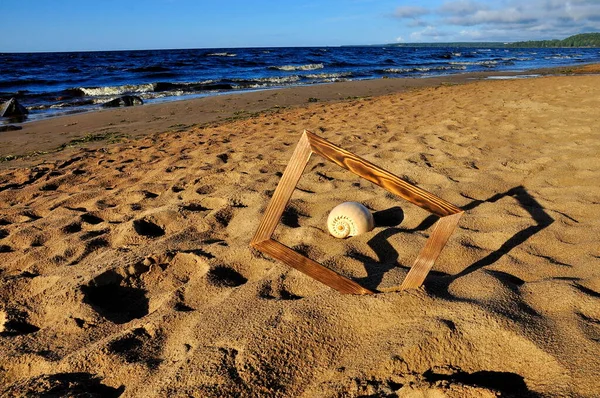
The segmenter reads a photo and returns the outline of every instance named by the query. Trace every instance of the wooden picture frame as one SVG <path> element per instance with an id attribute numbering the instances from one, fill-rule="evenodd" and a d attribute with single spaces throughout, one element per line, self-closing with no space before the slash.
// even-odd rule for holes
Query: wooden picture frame
<path id="1" fill-rule="evenodd" d="M 374 292 L 306 257 L 273 239 L 272 235 L 312 154 L 315 153 L 345 169 L 422 208 L 439 217 L 429 237 L 399 289 L 408 289 L 420 287 L 458 223 L 463 211 L 452 204 L 420 188 L 341 148 L 310 132 L 305 130 L 302 135 L 274 193 L 250 245 L 260 251 L 275 258 L 342 293 L 357 294 L 373 294 Z"/>

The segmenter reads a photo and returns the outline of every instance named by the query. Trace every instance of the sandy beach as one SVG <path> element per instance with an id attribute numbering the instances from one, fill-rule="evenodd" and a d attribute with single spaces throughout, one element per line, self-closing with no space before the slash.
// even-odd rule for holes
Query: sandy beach
<path id="1" fill-rule="evenodd" d="M 600 113 L 600 76 L 596 65 L 562 75 L 522 79 L 480 79 L 483 74 L 425 79 L 387 79 L 255 92 L 74 115 L 23 124 L 23 130 L 0 133 L 0 157 L 17 157 L 0 163 L 0 396 L 17 397 L 42 394 L 99 396 L 292 397 L 595 397 L 600 390 Z M 301 135 L 305 128 L 466 210 L 422 288 L 363 296 L 344 295 L 249 247 L 249 242 Z M 275 233 L 277 240 L 370 289 L 382 291 L 399 286 L 430 232 L 433 221 L 427 212 L 338 167 L 313 156 Z M 328 235 L 325 220 L 333 206 L 348 200 L 361 202 L 379 217 L 375 230 L 343 241 Z"/>

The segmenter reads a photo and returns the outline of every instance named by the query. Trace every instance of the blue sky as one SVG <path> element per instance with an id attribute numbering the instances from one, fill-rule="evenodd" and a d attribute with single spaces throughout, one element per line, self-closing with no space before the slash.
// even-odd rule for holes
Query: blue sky
<path id="1" fill-rule="evenodd" d="M 573 34 L 600 31 L 600 0 L 436 0 L 414 1 L 366 0 L 313 0 L 307 1 L 223 0 L 219 1 L 185 0 L 0 0 L 2 31 L 0 38 L 0 52 L 191 48 L 348 45 L 355 44 L 378 44 L 398 42 L 499 41 L 509 41 L 562 38 Z"/>

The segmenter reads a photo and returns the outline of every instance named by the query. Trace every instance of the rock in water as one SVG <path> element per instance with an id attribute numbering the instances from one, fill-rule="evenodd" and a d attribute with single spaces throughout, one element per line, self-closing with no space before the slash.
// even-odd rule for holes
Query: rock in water
<path id="1" fill-rule="evenodd" d="M 0 117 L 15 117 L 24 116 L 28 114 L 28 110 L 19 103 L 15 98 L 12 98 L 7 101 L 4 104 L 0 105 Z"/>
<path id="2" fill-rule="evenodd" d="M 104 107 L 121 107 L 141 105 L 143 104 L 143 100 L 137 96 L 125 95 L 110 101 L 101 105 Z"/>

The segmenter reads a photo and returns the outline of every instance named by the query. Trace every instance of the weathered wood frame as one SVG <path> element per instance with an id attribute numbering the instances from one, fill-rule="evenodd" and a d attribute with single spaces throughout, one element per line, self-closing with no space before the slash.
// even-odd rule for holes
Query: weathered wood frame
<path id="1" fill-rule="evenodd" d="M 263 218 L 251 242 L 251 246 L 273 257 L 342 293 L 359 294 L 373 294 L 374 292 L 302 255 L 272 238 L 273 233 L 312 154 L 315 153 L 345 169 L 426 210 L 440 218 L 436 222 L 432 232 L 409 272 L 400 286 L 400 290 L 420 287 L 458 223 L 463 211 L 452 204 L 416 186 L 411 184 L 367 161 L 305 130 L 302 135 L 265 211 Z"/>

